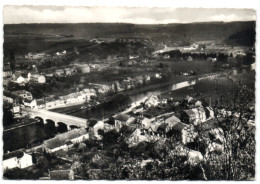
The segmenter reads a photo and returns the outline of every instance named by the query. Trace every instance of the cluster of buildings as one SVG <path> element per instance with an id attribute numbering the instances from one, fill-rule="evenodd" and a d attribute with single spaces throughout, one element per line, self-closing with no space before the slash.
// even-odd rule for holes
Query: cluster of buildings
<path id="1" fill-rule="evenodd" d="M 23 102 L 24 106 L 33 109 L 51 109 L 63 107 L 70 105 L 81 104 L 91 100 L 92 95 L 94 98 L 96 95 L 96 91 L 93 89 L 84 89 L 84 90 L 66 95 L 62 96 L 53 96 L 42 98 L 43 99 L 25 100 Z"/>
<path id="2" fill-rule="evenodd" d="M 217 125 L 214 120 L 214 115 L 213 110 L 209 107 L 203 107 L 200 101 L 196 101 L 188 96 L 185 100 L 190 105 L 188 109 L 181 110 L 182 113 L 172 112 L 164 114 L 151 118 L 144 117 L 140 112 L 139 115 L 119 114 L 108 121 L 93 121 L 88 122 L 88 128 L 79 129 L 75 129 L 66 133 L 60 134 L 55 137 L 44 142 L 42 148 L 46 153 L 66 156 L 66 152 L 76 144 L 80 144 L 86 140 L 102 140 L 103 136 L 100 132 L 101 130 L 105 133 L 113 130 L 117 132 L 121 132 L 121 136 L 128 145 L 129 147 L 133 147 L 143 142 L 163 142 L 170 140 L 179 144 L 173 152 L 177 150 L 178 154 L 184 154 L 186 151 L 191 162 L 195 163 L 194 158 L 204 159 L 198 150 L 189 149 L 189 144 L 196 142 L 202 137 L 208 141 L 208 147 L 206 148 L 206 154 L 216 151 L 221 151 L 223 148 L 223 131 Z M 165 100 L 160 101 L 157 96 L 152 96 L 146 99 L 141 107 L 143 112 L 151 107 L 155 107 L 165 102 Z M 203 134 L 199 136 L 195 129 L 198 125 L 203 127 Z M 215 140 L 211 140 L 213 136 Z"/>
<path id="3" fill-rule="evenodd" d="M 25 168 L 32 166 L 34 164 L 33 161 L 32 156 L 28 154 L 21 151 L 13 151 L 15 152 L 8 153 L 3 155 L 3 163 L 2 161 L 3 169 L 4 171 L 9 169 L 18 168 L 22 169 Z"/>
<path id="4" fill-rule="evenodd" d="M 155 79 L 160 79 L 162 78 L 162 74 L 160 73 L 156 73 L 152 75 L 141 75 L 133 77 L 127 77 L 120 81 L 117 81 L 113 82 L 111 87 L 113 91 L 121 91 L 129 89 L 133 89 L 142 85 L 148 84 L 150 82 Z M 114 89 L 117 88 L 117 90 Z"/>
<path id="5" fill-rule="evenodd" d="M 53 96 L 47 97 L 40 99 L 33 99 L 33 97 L 31 93 L 25 90 L 19 90 L 11 92 L 7 91 L 4 92 L 4 101 L 9 103 L 13 103 L 17 99 L 21 99 L 22 103 L 26 108 L 37 109 L 50 109 L 68 106 L 68 105 L 72 105 L 84 103 L 91 100 L 92 97 L 96 97 L 96 91 L 93 89 L 84 89 L 81 91 L 62 96 Z"/>

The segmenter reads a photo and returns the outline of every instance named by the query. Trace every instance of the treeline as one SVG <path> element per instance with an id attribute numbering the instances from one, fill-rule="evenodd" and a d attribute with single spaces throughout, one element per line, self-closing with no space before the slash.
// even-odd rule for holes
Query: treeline
<path id="1" fill-rule="evenodd" d="M 239 32 L 236 33 L 230 36 L 229 37 L 229 41 L 232 41 L 236 43 L 237 44 L 241 45 L 254 46 L 255 44 L 256 33 L 254 29 L 249 29 L 251 30 L 246 30 Z"/>
<path id="2" fill-rule="evenodd" d="M 178 59 L 187 59 L 190 55 L 192 58 L 193 59 L 201 59 L 206 60 L 209 58 L 216 58 L 217 60 L 217 62 L 228 62 L 231 58 L 231 60 L 234 59 L 240 63 L 245 65 L 249 65 L 255 62 L 254 53 L 249 51 L 244 55 L 239 55 L 234 58 L 232 53 L 229 54 L 225 53 L 219 53 L 221 52 L 215 53 L 196 53 L 186 52 L 184 53 L 179 50 L 172 50 L 174 51 L 164 52 L 162 55 L 162 56 L 167 54 L 171 57 L 169 58 Z"/>

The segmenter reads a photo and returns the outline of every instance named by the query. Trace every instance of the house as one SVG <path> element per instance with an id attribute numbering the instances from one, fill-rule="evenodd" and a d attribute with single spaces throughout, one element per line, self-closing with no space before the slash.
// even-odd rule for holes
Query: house
<path id="1" fill-rule="evenodd" d="M 132 147 L 138 145 L 139 143 L 146 142 L 156 142 L 161 139 L 163 139 L 165 138 L 158 133 L 154 132 L 150 132 L 144 129 L 137 128 L 133 128 L 126 134 L 124 133 L 126 136 L 125 140 L 129 147 Z"/>
<path id="2" fill-rule="evenodd" d="M 115 126 L 119 129 L 121 129 L 123 125 L 129 125 L 134 122 L 135 118 L 125 114 L 119 114 L 115 119 Z"/>
<path id="3" fill-rule="evenodd" d="M 96 120 L 89 122 L 89 134 L 90 138 L 96 138 L 97 140 L 101 140 L 103 138 L 102 135 L 99 134 L 99 130 L 103 130 L 104 132 L 104 122 L 102 121 L 94 121 Z"/>
<path id="4" fill-rule="evenodd" d="M 83 74 L 88 73 L 90 73 L 90 66 L 87 64 L 76 64 L 74 65 L 78 68 L 76 69 Z"/>
<path id="5" fill-rule="evenodd" d="M 83 93 L 84 92 L 86 96 L 85 99 L 89 101 L 91 98 L 92 97 L 96 97 L 97 95 L 96 96 L 96 91 L 93 89 L 83 89 Z"/>
<path id="6" fill-rule="evenodd" d="M 155 76 L 155 78 L 159 79 L 162 78 L 161 73 L 156 73 Z"/>
<path id="7" fill-rule="evenodd" d="M 66 103 L 66 104 L 70 104 L 77 103 L 78 102 L 78 98 L 76 94 L 72 93 L 70 94 L 66 96 L 65 95 Z"/>
<path id="8" fill-rule="evenodd" d="M 101 84 L 89 83 L 89 85 L 93 86 L 94 90 L 95 88 L 97 92 L 100 93 L 106 93 L 110 90 L 110 86 L 105 84 Z"/>
<path id="9" fill-rule="evenodd" d="M 66 151 L 73 146 L 73 144 L 82 142 L 85 140 L 89 139 L 89 134 L 85 128 L 80 128 L 82 129 L 74 129 L 65 133 L 59 134 L 54 137 L 55 138 L 49 139 L 43 142 L 42 147 L 43 151 L 44 151 L 47 153 L 53 153 L 59 150 L 62 150 Z"/>
<path id="10" fill-rule="evenodd" d="M 12 76 L 12 81 L 16 83 L 21 84 L 27 82 L 27 81 L 22 74 L 23 73 L 19 71 L 15 71 Z"/>
<path id="11" fill-rule="evenodd" d="M 194 107 L 203 107 L 202 104 L 202 102 L 198 100 L 199 101 L 196 101 L 194 105 L 196 106 Z"/>
<path id="12" fill-rule="evenodd" d="M 33 98 L 31 93 L 25 90 L 19 90 L 11 92 L 14 94 L 14 95 L 22 97 L 24 99 L 32 100 Z"/>
<path id="13" fill-rule="evenodd" d="M 54 180 L 74 180 L 74 173 L 72 169 L 68 169 L 70 170 L 57 170 L 49 171 L 49 179 Z"/>
<path id="14" fill-rule="evenodd" d="M 32 156 L 21 151 L 15 151 L 3 155 L 3 163 L 2 161 L 3 169 L 4 171 L 10 169 L 16 168 L 17 167 L 22 169 L 33 165 Z"/>
<path id="15" fill-rule="evenodd" d="M 143 83 L 143 79 L 144 81 L 143 76 L 137 76 L 134 78 L 135 84 L 140 85 L 144 84 Z"/>
<path id="16" fill-rule="evenodd" d="M 151 80 L 150 76 L 149 75 L 145 75 L 144 77 L 144 81 L 147 82 Z"/>
<path id="17" fill-rule="evenodd" d="M 22 111 L 20 111 L 20 108 L 21 110 L 20 105 L 14 105 L 13 108 L 13 112 L 14 114 L 18 114 Z"/>
<path id="18" fill-rule="evenodd" d="M 172 128 L 174 126 L 181 121 L 180 120 L 180 119 L 173 115 L 169 117 L 164 120 L 164 124 L 165 122 L 167 124 L 168 128 Z"/>
<path id="19" fill-rule="evenodd" d="M 85 93 L 82 91 L 75 93 L 77 94 L 77 98 L 79 102 L 85 102 L 87 97 Z"/>
<path id="20" fill-rule="evenodd" d="M 118 131 L 120 130 L 116 129 L 114 120 L 113 122 L 108 123 L 110 122 L 108 122 L 104 123 L 104 132 L 108 132 L 114 130 Z"/>
<path id="21" fill-rule="evenodd" d="M 64 67 L 64 72 L 66 76 L 70 76 L 74 74 L 75 72 L 75 68 L 73 67 L 66 67 L 65 69 Z"/>
<path id="22" fill-rule="evenodd" d="M 63 76 L 64 76 L 64 70 L 62 69 L 56 69 L 55 72 L 56 75 L 60 77 Z"/>
<path id="23" fill-rule="evenodd" d="M 29 72 L 27 75 L 28 81 L 42 84 L 45 83 L 46 83 L 46 79 L 45 76 L 42 75 L 35 72 Z"/>
<path id="24" fill-rule="evenodd" d="M 12 69 L 11 71 L 10 65 L 4 65 L 3 68 L 3 77 L 11 77 L 12 75 Z"/>
<path id="25" fill-rule="evenodd" d="M 13 98 L 5 96 L 4 94 L 3 96 L 3 100 L 4 102 L 13 103 L 14 102 Z"/>
<path id="26" fill-rule="evenodd" d="M 217 60 L 217 58 L 208 57 L 207 60 L 208 61 L 212 62 L 216 62 Z"/>
<path id="27" fill-rule="evenodd" d="M 37 108 L 37 102 L 34 98 L 34 100 L 30 100 L 27 99 L 23 100 L 23 103 L 25 107 L 29 107 L 29 108 L 33 109 Z"/>
<path id="28" fill-rule="evenodd" d="M 208 107 L 204 108 L 204 109 L 206 113 L 206 117 L 208 121 L 208 119 L 213 119 L 215 117 L 213 109 L 211 107 Z"/>
<path id="29" fill-rule="evenodd" d="M 151 95 L 151 96 L 147 98 L 144 102 L 145 107 L 148 108 L 153 106 L 157 106 L 159 104 L 159 100 L 157 96 L 153 95 Z"/>
<path id="30" fill-rule="evenodd" d="M 185 110 L 181 112 L 181 121 L 185 123 L 189 124 L 193 123 L 195 125 L 199 124 L 197 123 L 205 122 L 207 118 L 206 119 L 206 114 L 204 109 L 203 107 L 199 107 L 197 108 L 196 108 Z"/>
<path id="31" fill-rule="evenodd" d="M 149 129 L 152 123 L 151 119 L 145 118 L 141 118 L 143 119 L 139 119 L 139 121 L 142 126 L 142 128 L 148 129 L 148 127 Z"/>
<path id="32" fill-rule="evenodd" d="M 39 109 L 45 109 L 45 101 L 42 99 L 37 99 L 36 102 L 38 110 Z"/>
<path id="33" fill-rule="evenodd" d="M 171 132 L 173 139 L 177 140 L 175 141 L 180 141 L 184 144 L 191 143 L 189 142 L 194 142 L 195 138 L 197 137 L 197 133 L 194 130 L 194 126 L 192 125 L 187 125 L 181 122 L 179 122 L 173 126 L 171 130 Z"/>
<path id="34" fill-rule="evenodd" d="M 132 129 L 130 133 L 129 134 L 131 135 L 123 134 L 126 135 L 127 139 L 126 137 L 126 142 L 130 148 L 131 147 L 134 146 L 140 143 L 141 142 L 148 142 L 148 139 L 146 135 L 145 137 L 145 133 L 140 129 L 139 128 L 135 129 Z"/>
<path id="35" fill-rule="evenodd" d="M 162 99 L 161 102 L 161 104 L 167 104 L 167 99 Z"/>
<path id="36" fill-rule="evenodd" d="M 132 111 L 133 114 L 139 114 L 143 113 L 143 109 L 144 111 L 143 107 L 139 106 L 138 106 L 132 109 Z"/>

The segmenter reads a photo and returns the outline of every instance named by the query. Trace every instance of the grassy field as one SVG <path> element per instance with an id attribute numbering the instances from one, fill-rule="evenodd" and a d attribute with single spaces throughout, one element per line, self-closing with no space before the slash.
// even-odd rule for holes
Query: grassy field
<path id="1" fill-rule="evenodd" d="M 230 96 L 233 96 L 235 89 L 236 86 L 234 82 L 242 81 L 249 89 L 254 90 L 255 88 L 255 74 L 254 70 L 249 72 L 231 76 L 232 80 L 227 79 L 229 78 L 223 77 L 219 77 L 215 80 L 203 80 L 199 81 L 192 87 L 188 87 L 184 88 L 174 91 L 165 93 L 161 95 L 164 98 L 172 98 L 177 101 L 182 99 L 186 97 L 188 95 L 193 96 L 195 97 L 197 92 L 202 97 L 208 101 L 209 101 L 210 98 L 212 101 L 217 100 L 221 96 L 224 98 L 230 98 Z"/>

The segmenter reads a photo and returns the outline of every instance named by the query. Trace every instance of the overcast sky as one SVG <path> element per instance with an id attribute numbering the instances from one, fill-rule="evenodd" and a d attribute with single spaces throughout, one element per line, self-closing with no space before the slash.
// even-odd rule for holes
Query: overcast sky
<path id="1" fill-rule="evenodd" d="M 178 23 L 200 22 L 221 21 L 227 22 L 234 21 L 241 21 L 256 20 L 256 14 L 255 10 L 249 9 L 223 9 L 189 8 L 151 8 L 137 7 L 139 8 L 121 7 L 82 7 L 60 6 L 4 6 L 4 23 L 7 24 L 32 23 L 82 23 L 105 22 L 107 23 L 112 22 L 118 22 L 142 24 L 155 24 Z"/>

